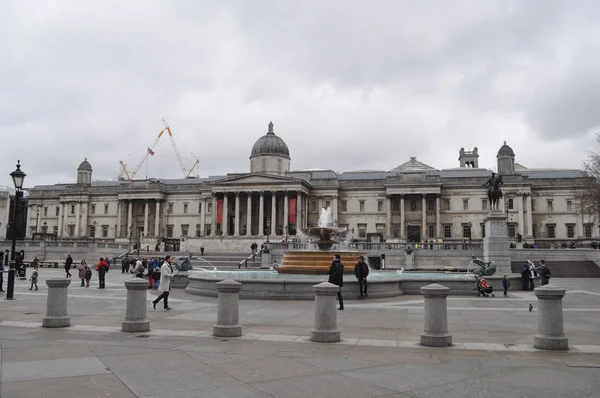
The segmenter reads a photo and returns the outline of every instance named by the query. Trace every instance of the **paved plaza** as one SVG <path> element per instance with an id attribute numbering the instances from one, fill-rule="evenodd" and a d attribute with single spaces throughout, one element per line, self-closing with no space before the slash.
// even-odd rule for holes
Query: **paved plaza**
<path id="1" fill-rule="evenodd" d="M 217 299 L 189 295 L 181 290 L 173 290 L 170 303 L 174 311 L 148 310 L 152 331 L 145 333 L 124 333 L 120 331 L 125 312 L 126 291 L 123 282 L 132 276 L 115 270 L 107 273 L 107 289 L 98 291 L 96 274 L 91 288 L 82 288 L 74 277 L 69 290 L 69 311 L 72 327 L 58 329 L 43 329 L 40 324 L 45 312 L 47 288 L 43 279 L 65 276 L 61 269 L 41 269 L 39 291 L 29 291 L 28 281 L 17 281 L 14 301 L 0 301 L 0 397 L 5 398 L 38 397 L 241 397 L 469 397 L 492 396 L 515 397 L 600 397 L 600 287 L 597 279 L 553 279 L 553 283 L 568 289 L 563 301 L 565 329 L 571 348 L 568 352 L 549 352 L 532 349 L 537 325 L 537 301 L 532 293 L 517 291 L 504 298 L 501 293 L 494 298 L 448 297 L 449 328 L 455 344 L 449 348 L 427 348 L 417 345 L 423 328 L 423 299 L 419 295 L 360 301 L 353 297 L 346 297 L 346 309 L 337 313 L 343 341 L 334 344 L 312 343 L 308 339 L 314 320 L 314 303 L 310 301 L 240 301 L 240 318 L 244 335 L 240 338 L 212 338 L 212 326 L 216 320 Z M 156 296 L 156 291 L 149 291 L 148 300 Z M 529 313 L 529 303 L 535 306 Z"/>

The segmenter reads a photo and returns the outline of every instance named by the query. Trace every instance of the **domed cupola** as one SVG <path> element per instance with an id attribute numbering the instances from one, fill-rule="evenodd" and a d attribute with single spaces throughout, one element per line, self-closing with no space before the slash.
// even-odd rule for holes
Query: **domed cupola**
<path id="1" fill-rule="evenodd" d="M 91 185 L 92 179 L 92 168 L 91 164 L 87 161 L 87 157 L 84 160 L 79 166 L 77 170 L 77 184 L 90 185 Z"/>
<path id="2" fill-rule="evenodd" d="M 514 174 L 515 166 L 515 154 L 512 148 L 504 141 L 504 145 L 499 149 L 497 156 L 497 169 L 499 174 L 505 175 Z"/>
<path id="3" fill-rule="evenodd" d="M 268 133 L 257 140 L 252 149 L 250 157 L 251 165 L 251 172 L 264 172 L 282 174 L 290 170 L 290 157 L 288 147 L 282 138 L 275 135 L 274 130 L 274 126 L 271 121 L 268 126 Z"/>

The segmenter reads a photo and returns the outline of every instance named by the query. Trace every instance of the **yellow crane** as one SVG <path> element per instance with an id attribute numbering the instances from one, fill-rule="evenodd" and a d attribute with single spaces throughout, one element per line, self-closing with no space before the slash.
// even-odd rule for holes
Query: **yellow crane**
<path id="1" fill-rule="evenodd" d="M 165 132 L 169 135 L 170 139 L 172 145 L 182 171 L 184 178 L 198 178 L 197 166 L 199 165 L 199 160 L 196 158 L 195 162 L 191 168 L 187 169 L 184 164 L 170 127 L 164 119 L 161 119 L 165 125 L 165 129 L 161 130 L 151 145 L 149 145 L 142 158 L 139 162 L 134 170 L 130 172 L 127 168 L 123 160 L 120 161 L 121 171 L 119 179 L 126 179 L 130 181 L 134 180 L 135 177 L 145 162 L 146 162 L 149 155 L 154 155 L 154 148 Z"/>

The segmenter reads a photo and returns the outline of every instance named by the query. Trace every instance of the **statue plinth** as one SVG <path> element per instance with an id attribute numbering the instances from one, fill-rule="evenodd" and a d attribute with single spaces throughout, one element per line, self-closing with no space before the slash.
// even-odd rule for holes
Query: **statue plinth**
<path id="1" fill-rule="evenodd" d="M 484 219 L 485 227 L 485 237 L 483 240 L 483 245 L 484 261 L 494 261 L 496 265 L 497 273 L 504 274 L 511 274 L 511 264 L 510 241 L 508 235 L 507 215 L 503 212 L 499 210 L 494 210 Z"/>

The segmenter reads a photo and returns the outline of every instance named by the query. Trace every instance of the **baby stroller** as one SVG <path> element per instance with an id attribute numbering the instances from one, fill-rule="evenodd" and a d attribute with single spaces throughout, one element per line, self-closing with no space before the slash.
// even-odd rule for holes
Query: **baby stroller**
<path id="1" fill-rule="evenodd" d="M 493 291 L 493 287 L 490 285 L 488 283 L 483 277 L 478 277 L 477 280 L 476 284 L 477 296 L 480 297 L 480 296 L 487 297 L 495 297 Z"/>

